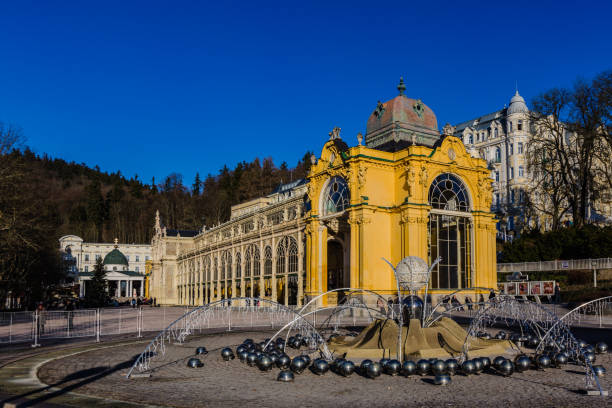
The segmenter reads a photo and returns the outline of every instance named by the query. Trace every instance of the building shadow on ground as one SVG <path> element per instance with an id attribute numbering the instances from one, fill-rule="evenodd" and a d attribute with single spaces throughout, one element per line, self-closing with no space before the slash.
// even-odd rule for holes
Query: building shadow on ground
<path id="1" fill-rule="evenodd" d="M 22 407 L 34 406 L 70 392 L 114 373 L 131 367 L 139 356 L 135 355 L 130 360 L 122 362 L 110 367 L 106 366 L 95 367 L 82 370 L 72 373 L 66 376 L 61 380 L 40 388 L 2 400 L 0 404 L 15 402 L 19 401 L 19 406 Z M 45 395 L 37 395 L 45 392 Z M 27 399 L 27 402 L 22 400 Z M 34 398 L 28 398 L 34 396 Z"/>

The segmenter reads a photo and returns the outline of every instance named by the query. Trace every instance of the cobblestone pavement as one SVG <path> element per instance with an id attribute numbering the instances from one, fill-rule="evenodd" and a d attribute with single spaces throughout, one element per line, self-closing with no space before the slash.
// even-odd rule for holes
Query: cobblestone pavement
<path id="1" fill-rule="evenodd" d="M 50 361 L 39 368 L 38 376 L 44 383 L 83 394 L 95 395 L 109 399 L 161 406 L 184 407 L 220 406 L 235 407 L 252 405 L 266 407 L 285 407 L 289 406 L 312 407 L 430 406 L 472 407 L 477 406 L 525 406 L 563 407 L 586 406 L 592 407 L 612 406 L 611 397 L 585 396 L 579 392 L 584 389 L 584 373 L 581 367 L 569 365 L 559 369 L 548 369 L 544 371 L 529 371 L 506 378 L 493 374 L 483 374 L 469 377 L 456 375 L 449 386 L 434 386 L 431 377 L 392 377 L 385 374 L 373 381 L 354 374 L 346 379 L 330 372 L 323 376 L 317 376 L 308 371 L 297 376 L 294 383 L 281 383 L 276 381 L 277 369 L 264 373 L 237 360 L 226 362 L 221 359 L 219 351 L 224 346 L 235 346 L 248 337 L 261 341 L 271 334 L 259 332 L 232 332 L 224 334 L 191 337 L 186 344 L 168 346 L 166 357 L 155 362 L 151 377 L 126 379 L 125 375 L 131 363 L 144 348 L 143 344 L 127 344 L 122 346 L 91 351 Z M 204 367 L 199 369 L 186 368 L 186 361 L 201 344 L 211 352 L 203 358 Z M 597 356 L 597 363 L 612 369 L 612 355 Z M 608 376 L 600 378 L 603 389 L 612 391 L 612 382 Z"/>

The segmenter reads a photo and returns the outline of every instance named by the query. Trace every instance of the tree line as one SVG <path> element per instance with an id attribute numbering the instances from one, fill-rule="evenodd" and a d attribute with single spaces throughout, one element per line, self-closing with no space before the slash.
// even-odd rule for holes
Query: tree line
<path id="1" fill-rule="evenodd" d="M 229 220 L 231 205 L 271 193 L 278 184 L 305 177 L 310 164 L 310 153 L 306 153 L 292 169 L 286 163 L 276 166 L 271 158 L 255 159 L 250 162 L 242 161 L 232 169 L 225 166 L 216 174 L 209 174 L 203 178 L 197 173 L 191 186 L 185 185 L 181 174 L 173 173 L 158 183 L 153 178 L 150 183 L 145 183 L 137 176 L 127 178 L 119 171 L 112 173 L 103 172 L 98 168 L 33 153 L 29 148 L 23 145 L 24 137 L 20 128 L 0 123 L 0 308 L 9 292 L 23 295 L 31 302 L 45 297 L 45 291 L 63 278 L 64 268 L 58 249 L 58 238 L 68 234 L 78 235 L 87 242 L 111 242 L 115 238 L 124 243 L 150 243 L 156 209 L 169 228 L 200 230 L 204 225 L 210 226 Z"/>

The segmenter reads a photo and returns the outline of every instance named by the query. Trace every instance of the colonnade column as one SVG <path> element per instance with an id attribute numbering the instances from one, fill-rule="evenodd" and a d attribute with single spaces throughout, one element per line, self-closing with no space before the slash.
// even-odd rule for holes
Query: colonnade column
<path id="1" fill-rule="evenodd" d="M 297 255 L 298 277 L 297 302 L 297 306 L 302 306 L 304 293 L 304 243 L 302 230 L 298 228 L 297 237 L 297 247 L 298 251 Z M 289 257 L 288 253 L 286 257 L 287 260 L 286 265 L 287 279 L 285 283 L 285 304 L 288 304 L 289 293 L 288 263 Z"/>
<path id="2" fill-rule="evenodd" d="M 275 250 L 276 248 L 276 238 L 272 237 L 271 247 L 272 253 L 272 260 L 271 258 L 272 265 L 271 284 L 272 286 L 271 297 L 273 301 L 278 301 L 277 290 L 276 272 L 277 268 L 277 255 Z M 285 212 L 286 214 L 286 209 Z"/>

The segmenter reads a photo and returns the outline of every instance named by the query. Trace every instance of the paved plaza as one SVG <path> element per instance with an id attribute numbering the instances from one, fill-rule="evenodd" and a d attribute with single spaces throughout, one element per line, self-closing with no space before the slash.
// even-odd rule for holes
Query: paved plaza
<path id="1" fill-rule="evenodd" d="M 331 372 L 318 377 L 309 371 L 297 376 L 294 383 L 281 383 L 276 381 L 278 369 L 264 373 L 237 360 L 226 362 L 222 360 L 219 352 L 222 347 L 239 345 L 247 337 L 261 341 L 273 333 L 262 331 L 235 332 L 213 333 L 189 337 L 187 343 L 168 346 L 166 356 L 152 363 L 153 371 L 150 377 L 126 379 L 125 375 L 134 360 L 147 344 L 145 340 L 133 341 L 120 340 L 103 344 L 92 344 L 53 349 L 6 364 L 0 371 L 0 385 L 2 392 L 32 398 L 29 404 L 52 403 L 66 405 L 112 407 L 117 406 L 160 406 L 183 407 L 221 406 L 234 407 L 255 406 L 276 407 L 299 406 L 313 407 L 328 406 L 340 407 L 383 406 L 443 406 L 468 407 L 494 405 L 566 407 L 564 406 L 610 406 L 609 398 L 584 396 L 579 392 L 584 389 L 584 372 L 581 367 L 568 365 L 560 369 L 548 369 L 544 371 L 528 371 L 505 378 L 495 374 L 485 374 L 470 376 L 455 375 L 449 386 L 434 386 L 431 376 L 395 377 L 385 375 L 373 380 L 354 374 L 346 379 Z M 204 367 L 192 370 L 186 366 L 187 359 L 193 356 L 196 346 L 206 346 L 210 353 L 203 358 Z M 609 367 L 612 360 L 610 354 L 597 356 L 597 363 Z M 602 386 L 606 391 L 612 389 L 612 382 L 608 376 L 600 378 Z"/>

